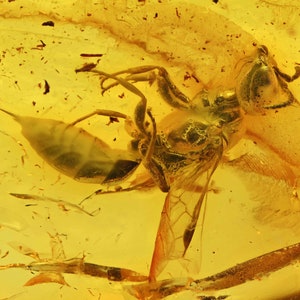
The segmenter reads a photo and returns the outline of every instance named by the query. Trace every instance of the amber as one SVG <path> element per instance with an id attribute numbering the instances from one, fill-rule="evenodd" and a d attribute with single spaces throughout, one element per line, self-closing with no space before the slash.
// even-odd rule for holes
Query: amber
<path id="1" fill-rule="evenodd" d="M 300 141 L 298 132 L 300 80 L 281 74 L 293 75 L 299 63 L 299 4 L 297 0 L 243 1 L 230 0 L 210 1 L 125 0 L 117 1 L 68 0 L 61 3 L 54 1 L 21 0 L 0 2 L 1 57 L 1 87 L 0 108 L 21 116 L 28 116 L 43 120 L 57 120 L 84 130 L 113 149 L 118 149 L 134 158 L 133 165 L 126 165 L 104 185 L 78 182 L 52 168 L 22 135 L 21 125 L 6 114 L 0 111 L 0 153 L 2 158 L 0 166 L 0 299 L 137 299 L 160 299 L 169 295 L 169 299 L 195 299 L 208 297 L 238 299 L 286 299 L 299 296 L 299 206 L 298 189 Z M 237 133 L 221 132 L 225 147 L 210 180 L 188 189 L 185 183 L 189 179 L 180 173 L 177 182 L 183 183 L 170 189 L 183 189 L 186 198 L 201 200 L 202 205 L 195 232 L 192 236 L 186 232 L 184 257 L 174 259 L 168 254 L 152 258 L 161 245 L 173 246 L 174 241 L 158 229 L 161 218 L 165 220 L 163 207 L 168 194 L 155 185 L 145 165 L 135 166 L 143 156 L 136 159 L 137 137 L 134 124 L 116 116 L 96 115 L 75 125 L 75 121 L 98 109 L 114 111 L 134 119 L 135 109 L 140 100 L 139 95 L 123 85 L 114 86 L 102 95 L 99 76 L 91 71 L 95 68 L 109 74 L 131 68 L 153 65 L 165 68 L 175 86 L 190 99 L 201 99 L 204 107 L 213 99 L 231 98 L 233 91 L 247 88 L 250 77 L 243 70 L 252 63 L 259 45 L 265 45 L 270 53 L 268 66 L 274 71 L 268 95 L 268 100 L 251 111 L 245 105 L 229 107 L 223 117 L 224 123 L 234 121 L 240 108 L 242 124 Z M 145 96 L 159 132 L 167 132 L 169 126 L 176 126 L 186 113 L 168 105 L 153 77 L 142 78 L 135 74 L 133 86 Z M 157 258 L 162 263 L 156 275 L 150 264 Z M 243 96 L 251 101 L 262 92 L 258 89 Z M 197 141 L 197 129 L 187 132 L 190 141 Z M 263 76 L 251 85 L 262 87 L 267 82 Z M 212 169 L 210 164 L 200 165 L 203 170 Z M 154 250 L 157 236 L 162 242 Z M 179 132 L 186 134 L 186 127 L 181 126 Z M 183 201 L 183 207 L 196 207 Z M 206 125 L 213 123 L 210 115 Z M 151 118 L 146 118 L 151 129 Z M 85 72 L 74 72 L 81 68 Z"/>

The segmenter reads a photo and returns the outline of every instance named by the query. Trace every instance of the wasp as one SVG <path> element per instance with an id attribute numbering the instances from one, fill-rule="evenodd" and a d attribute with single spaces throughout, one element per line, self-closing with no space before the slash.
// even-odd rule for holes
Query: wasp
<path id="1" fill-rule="evenodd" d="M 224 151 L 234 147 L 243 132 L 243 118 L 244 114 L 257 115 L 262 114 L 266 111 L 279 109 L 296 103 L 295 98 L 288 88 L 287 82 L 291 82 L 300 76 L 300 67 L 296 66 L 294 75 L 290 76 L 281 72 L 270 55 L 266 46 L 262 45 L 256 49 L 252 59 L 243 64 L 238 77 L 236 87 L 216 93 L 203 90 L 192 99 L 183 94 L 172 81 L 165 68 L 157 66 L 145 66 L 133 68 L 111 74 L 93 69 L 88 71 L 96 74 L 101 77 L 100 85 L 103 93 L 115 86 L 120 84 L 141 98 L 135 110 L 134 120 L 137 130 L 131 143 L 131 152 L 137 153 L 145 167 L 149 172 L 153 181 L 162 191 L 167 193 L 158 230 L 149 276 L 150 281 L 154 281 L 164 268 L 169 260 L 183 258 L 189 246 L 195 231 L 203 202 L 209 188 L 209 184 L 212 176 L 222 159 Z M 164 101 L 175 110 L 157 125 L 149 111 L 146 100 L 129 82 L 145 81 L 151 82 L 156 81 L 159 93 Z M 150 131 L 145 125 L 152 124 Z M 106 84 L 108 80 L 113 80 L 111 84 Z M 145 120 L 148 114 L 149 120 Z"/>
<path id="2" fill-rule="evenodd" d="M 244 116 L 249 115 L 262 115 L 271 110 L 277 110 L 298 103 L 288 87 L 288 83 L 300 77 L 300 68 L 296 67 L 296 73 L 292 76 L 282 73 L 270 55 L 266 46 L 259 46 L 255 50 L 252 58 L 243 63 L 235 85 L 218 92 L 203 90 L 191 99 L 181 92 L 179 88 L 174 84 L 165 68 L 153 65 L 141 66 L 113 73 L 108 73 L 96 69 L 94 65 L 76 70 L 78 72 L 88 72 L 99 76 L 103 94 L 118 84 L 139 98 L 132 117 L 117 111 L 100 109 L 82 117 L 69 124 L 55 120 L 19 116 L 6 110 L 0 109 L 10 115 L 22 126 L 22 132 L 36 152 L 49 164 L 62 173 L 79 181 L 107 185 L 123 183 L 134 174 L 140 165 L 143 165 L 147 172 L 142 181 L 132 181 L 128 188 L 117 188 L 115 192 L 146 188 L 157 186 L 162 192 L 167 193 L 157 234 L 148 280 L 154 283 L 169 261 L 183 258 L 193 238 L 205 197 L 208 191 L 212 176 L 223 158 L 225 151 L 234 147 L 243 134 L 244 126 Z M 127 151 L 120 149 L 113 149 L 102 140 L 75 126 L 80 122 L 95 115 L 124 120 L 126 130 L 131 138 Z M 151 109 L 151 103 L 142 91 L 134 84 L 139 81 L 156 82 L 158 91 L 162 99 L 173 111 L 159 122 L 156 121 L 155 114 Z M 176 292 L 176 283 L 172 282 L 170 293 Z"/>

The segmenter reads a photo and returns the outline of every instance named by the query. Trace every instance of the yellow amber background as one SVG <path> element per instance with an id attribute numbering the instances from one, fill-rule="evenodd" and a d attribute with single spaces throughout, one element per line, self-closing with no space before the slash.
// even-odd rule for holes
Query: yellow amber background
<path id="1" fill-rule="evenodd" d="M 235 34 L 242 33 L 238 41 L 230 41 L 222 47 L 215 47 L 204 59 L 193 39 L 181 41 L 178 37 L 187 35 L 188 25 L 183 23 L 173 36 L 168 29 L 139 24 L 139 18 L 130 14 L 124 18 L 124 7 L 143 6 L 143 1 L 66 1 L 4 1 L 0 2 L 0 30 L 1 34 L 0 81 L 1 90 L 0 107 L 17 114 L 62 120 L 67 123 L 98 108 L 112 109 L 130 114 L 137 100 L 126 90 L 124 100 L 117 97 L 125 90 L 119 87 L 103 97 L 100 94 L 99 81 L 97 77 L 84 73 L 75 74 L 74 70 L 86 63 L 96 62 L 98 58 L 82 58 L 79 53 L 102 53 L 98 68 L 107 72 L 111 72 L 139 65 L 154 64 L 165 66 L 178 85 L 182 87 L 181 79 L 186 70 L 194 71 L 207 88 L 228 88 L 235 79 L 231 72 L 236 63 L 250 53 L 245 46 L 252 40 L 264 44 L 269 48 L 282 71 L 292 75 L 295 62 L 299 62 L 299 1 L 220 1 L 216 4 L 211 1 L 201 1 L 201 5 L 216 13 L 206 12 L 209 21 L 217 20 L 219 14 L 222 26 L 236 29 Z M 84 209 L 89 212 L 99 209 L 99 213 L 93 217 L 66 204 L 66 212 L 54 202 L 23 200 L 12 197 L 8 193 L 24 193 L 64 200 L 75 205 L 97 189 L 96 185 L 79 183 L 58 173 L 46 164 L 32 149 L 21 133 L 21 127 L 11 117 L 1 113 L 0 124 L 0 226 L 0 265 L 15 263 L 31 263 L 34 259 L 17 251 L 18 245 L 25 245 L 38 253 L 40 258 L 63 258 L 61 251 L 50 244 L 52 236 L 59 235 L 66 259 L 85 256 L 85 261 L 105 265 L 129 268 L 147 275 L 149 270 L 156 232 L 165 195 L 156 189 L 146 193 L 133 192 L 95 197 L 84 203 Z M 299 241 L 299 202 L 293 195 L 293 190 L 278 180 L 267 179 L 260 175 L 239 173 L 223 164 L 213 177 L 213 185 L 219 193 L 208 192 L 202 234 L 197 233 L 187 257 L 193 260 L 196 267 L 188 272 L 175 262 L 162 276 L 167 278 L 179 276 L 199 278 L 216 273 L 243 261 Z M 61 286 L 55 283 L 47 283 L 26 287 L 22 286 L 35 275 L 22 269 L 0 270 L 0 299 L 126 299 L 131 297 L 122 292 L 122 285 L 83 275 L 63 275 L 69 286 Z M 280 271 L 267 278 L 233 288 L 228 293 L 234 295 L 229 299 L 278 299 L 300 289 L 299 266 L 295 265 Z M 94 117 L 79 125 L 114 147 L 126 149 L 127 140 L 122 122 L 106 126 L 107 118 Z M 295 135 L 295 150 L 299 149 L 298 141 L 299 113 L 296 107 L 287 117 L 285 133 L 290 137 Z M 185 1 L 177 6 L 177 1 L 162 1 L 163 5 L 170 6 L 170 18 L 174 18 L 174 7 L 182 8 L 178 12 L 184 14 L 184 8 L 192 10 L 191 2 L 199 6 L 198 1 Z M 215 42 L 222 37 L 222 32 L 217 32 L 213 26 L 208 26 L 204 35 L 199 27 L 197 33 L 200 43 L 207 35 Z M 158 1 L 146 1 L 150 13 L 161 9 Z M 290 86 L 297 99 L 300 94 L 300 85 L 298 80 Z M 160 100 L 156 98 L 148 100 L 153 110 L 160 110 Z M 172 299 L 195 299 L 195 295 L 189 293 L 170 297 Z M 174 59 L 159 55 L 157 48 L 174 53 Z M 203 86 L 199 85 L 184 90 L 191 96 Z M 50 84 L 50 93 L 44 95 L 44 79 Z M 55 27 L 41 26 L 42 22 L 50 20 L 55 22 Z M 276 215 L 272 210 L 273 204 L 284 213 Z M 225 77 L 219 71 L 223 61 L 226 68 Z M 226 56 L 226 49 L 231 49 L 234 54 L 231 58 Z M 149 51 L 139 47 L 149 41 Z M 46 45 L 42 50 L 39 46 L 43 40 Z M 234 27 L 230 21 L 241 27 Z M 194 274 L 198 266 L 199 274 Z M 154 38 L 156 30 L 160 33 Z"/>

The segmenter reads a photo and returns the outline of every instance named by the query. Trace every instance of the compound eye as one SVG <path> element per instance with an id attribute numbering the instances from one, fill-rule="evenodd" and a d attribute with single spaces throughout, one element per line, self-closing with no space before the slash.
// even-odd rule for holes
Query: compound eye
<path id="1" fill-rule="evenodd" d="M 281 77 L 279 77 L 274 68 L 276 64 L 267 55 L 268 51 L 266 47 L 264 46 L 258 49 L 258 58 L 251 64 L 244 65 L 238 78 L 237 87 L 237 96 L 240 104 L 246 113 L 253 114 L 262 112 L 266 109 L 273 109 L 285 106 L 290 100 L 291 95 L 286 84 Z"/>
<path id="2" fill-rule="evenodd" d="M 260 45 L 258 48 L 258 52 L 262 55 L 266 57 L 267 57 L 269 53 L 268 48 L 264 45 Z"/>

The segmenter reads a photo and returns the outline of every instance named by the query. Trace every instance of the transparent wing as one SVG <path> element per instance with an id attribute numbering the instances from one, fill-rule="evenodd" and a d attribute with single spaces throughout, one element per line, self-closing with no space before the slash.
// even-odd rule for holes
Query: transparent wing
<path id="1" fill-rule="evenodd" d="M 193 237 L 204 199 L 209 187 L 210 180 L 221 159 L 223 147 L 221 144 L 218 148 L 213 149 L 205 159 L 196 161 L 185 170 L 179 176 L 175 177 L 169 192 L 166 197 L 156 238 L 155 247 L 153 254 L 150 272 L 150 280 L 155 280 L 170 260 L 182 258 L 185 254 Z"/>
<path id="2" fill-rule="evenodd" d="M 274 230 L 281 230 L 287 227 L 290 232 L 293 232 L 298 236 L 300 232 L 299 219 L 300 214 L 299 205 L 300 203 L 298 194 L 299 190 L 298 186 L 299 170 L 294 166 L 284 159 L 270 147 L 260 142 L 259 146 L 255 146 L 251 141 L 247 142 L 242 143 L 246 149 L 236 147 L 235 152 L 242 153 L 238 158 L 232 159 L 227 162 L 227 166 L 231 167 L 236 174 L 241 178 L 244 184 L 249 191 L 250 198 L 253 202 L 252 205 L 254 206 L 253 213 L 254 218 L 261 224 L 266 224 Z M 287 236 L 284 237 L 287 241 Z"/>

